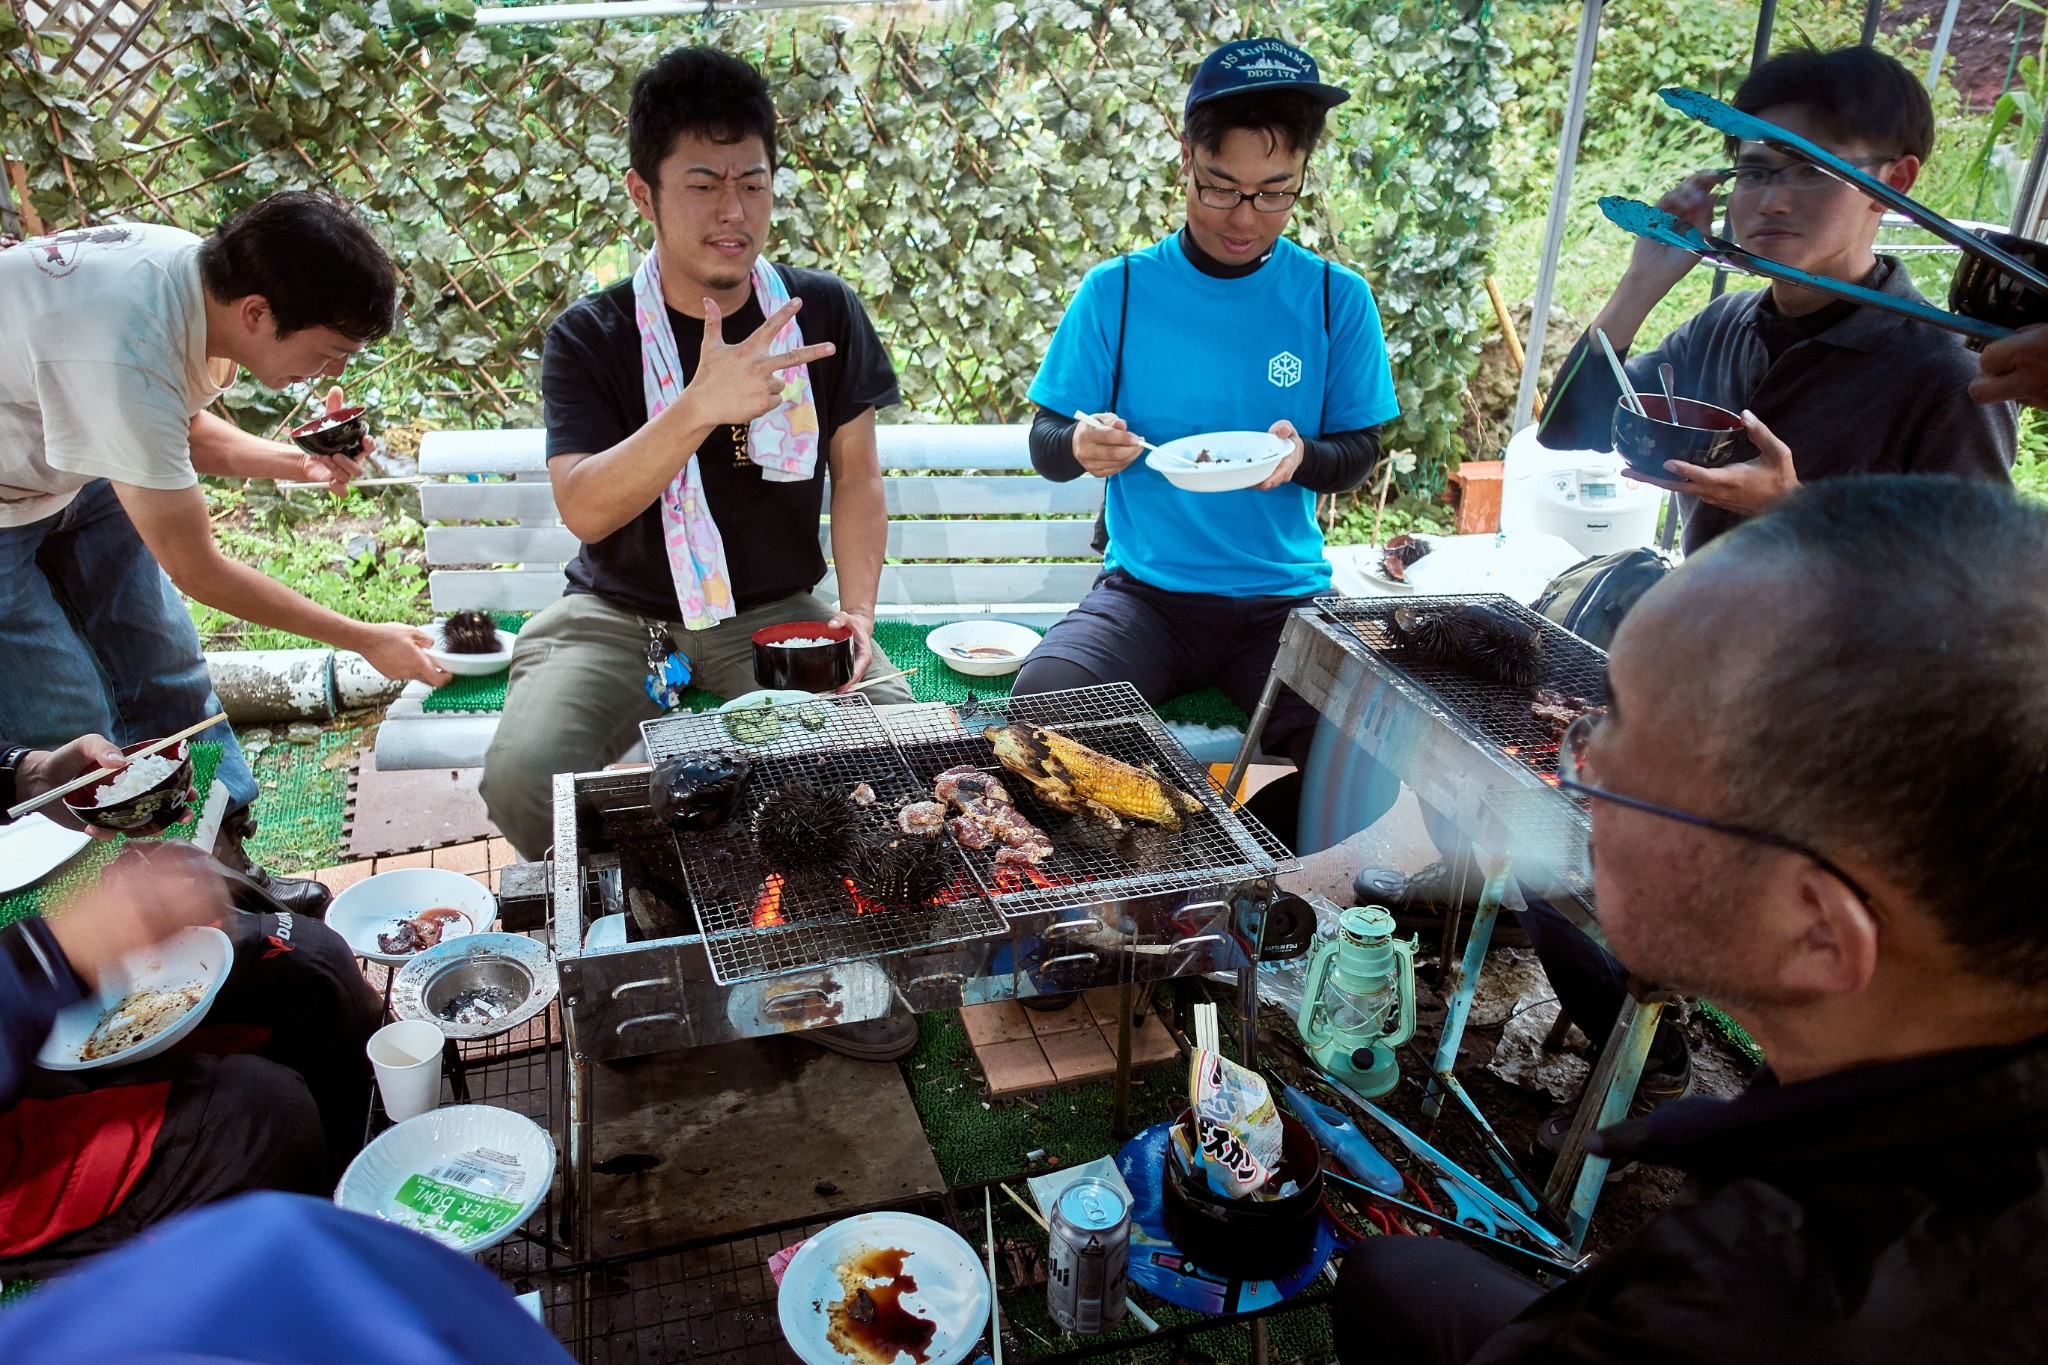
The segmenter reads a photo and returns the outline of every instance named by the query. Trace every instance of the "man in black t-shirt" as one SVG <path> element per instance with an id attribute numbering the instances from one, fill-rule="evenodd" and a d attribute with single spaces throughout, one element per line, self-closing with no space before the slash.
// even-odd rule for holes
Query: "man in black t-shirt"
<path id="1" fill-rule="evenodd" d="M 635 81 L 629 118 L 632 201 L 654 228 L 655 251 L 634 277 L 575 303 L 548 330 L 542 368 L 550 477 L 563 522 L 582 542 L 564 598 L 538 615 L 518 636 L 503 717 L 487 756 L 482 792 L 494 820 L 524 857 L 539 857 L 552 841 L 552 776 L 602 767 L 632 746 L 639 723 L 660 713 L 645 691 L 651 642 L 687 657 L 696 684 L 729 697 L 754 689 L 749 636 L 765 625 L 824 619 L 853 629 L 858 677 L 889 665 L 872 644 L 872 626 L 888 527 L 875 438 L 875 410 L 899 401 L 892 365 L 860 302 L 844 282 L 825 272 L 757 265 L 769 230 L 775 158 L 775 110 L 759 74 L 738 59 L 706 49 L 677 49 Z M 837 610 L 811 593 L 827 571 L 819 526 L 828 465 L 832 483 L 831 536 L 840 600 Z M 900 680 L 868 689 L 877 704 L 911 700 Z"/>

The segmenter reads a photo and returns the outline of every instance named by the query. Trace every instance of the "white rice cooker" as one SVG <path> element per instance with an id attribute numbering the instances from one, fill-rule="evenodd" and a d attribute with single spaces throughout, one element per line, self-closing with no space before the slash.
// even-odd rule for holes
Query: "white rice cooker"
<path id="1" fill-rule="evenodd" d="M 1623 461 L 1618 454 L 1587 450 L 1549 450 L 1538 443 L 1534 423 L 1513 435 L 1505 450 L 1500 527 L 1503 531 L 1532 530 L 1561 537 L 1589 558 L 1654 544 L 1664 490 L 1622 477 Z"/>

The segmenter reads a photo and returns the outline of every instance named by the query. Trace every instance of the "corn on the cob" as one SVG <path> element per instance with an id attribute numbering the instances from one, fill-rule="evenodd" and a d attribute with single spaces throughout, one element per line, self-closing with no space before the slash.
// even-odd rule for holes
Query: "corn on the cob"
<path id="1" fill-rule="evenodd" d="M 1024 724 L 987 730 L 998 759 L 1005 768 L 1031 784 L 1041 799 L 1062 810 L 1100 816 L 1101 809 L 1129 818 L 1178 830 L 1184 814 L 1202 809 L 1200 802 L 1153 772 L 1104 755 L 1050 730 Z"/>

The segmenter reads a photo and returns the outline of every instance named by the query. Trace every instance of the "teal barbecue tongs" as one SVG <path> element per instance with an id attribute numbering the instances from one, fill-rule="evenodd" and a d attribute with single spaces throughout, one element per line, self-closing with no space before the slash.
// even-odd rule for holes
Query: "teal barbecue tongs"
<path id="1" fill-rule="evenodd" d="M 1816 166 L 2013 281 L 2023 289 L 2042 296 L 2043 307 L 2048 307 L 2048 276 L 1985 237 L 1955 223 L 1808 140 L 1697 91 L 1673 87 L 1659 92 L 1671 108 L 1732 138 L 1763 143 Z M 1598 201 L 1604 216 L 1627 232 L 1688 252 L 1718 267 L 1806 288 L 1965 335 L 1981 343 L 2012 335 L 2013 328 L 1778 264 L 1723 238 L 1706 233 L 1654 206 L 1620 196 L 1609 196 Z"/>

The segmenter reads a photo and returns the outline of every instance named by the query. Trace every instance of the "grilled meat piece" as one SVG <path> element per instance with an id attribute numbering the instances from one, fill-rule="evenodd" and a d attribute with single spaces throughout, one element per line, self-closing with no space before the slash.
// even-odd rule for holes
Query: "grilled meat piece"
<path id="1" fill-rule="evenodd" d="M 1202 803 L 1149 770 L 1111 758 L 1050 730 L 1026 725 L 1014 725 L 986 731 L 1004 768 L 1030 783 L 1039 797 L 1060 810 L 1102 819 L 1102 811 L 1175 830 L 1181 827 L 1183 814 L 1202 810 Z"/>
<path id="2" fill-rule="evenodd" d="M 997 833 L 984 823 L 967 814 L 949 819 L 946 823 L 956 842 L 966 849 L 986 849 L 997 842 Z"/>
<path id="3" fill-rule="evenodd" d="M 865 782 L 860 782 L 854 786 L 849 794 L 849 799 L 857 806 L 866 807 L 873 805 L 877 798 L 877 794 L 871 785 Z"/>
<path id="4" fill-rule="evenodd" d="M 1036 866 L 1050 858 L 1055 850 L 1050 838 L 1042 832 L 1032 829 L 1027 839 L 1012 843 L 1006 839 L 1004 847 L 998 849 L 994 857 L 995 864 L 999 866 L 1013 865 Z"/>
<path id="5" fill-rule="evenodd" d="M 934 778 L 934 794 L 938 801 L 958 806 L 964 799 L 985 798 L 1008 804 L 1015 804 L 997 777 L 969 765 L 960 765 L 940 773 Z"/>
<path id="6" fill-rule="evenodd" d="M 945 826 L 947 819 L 946 807 L 937 801 L 927 801 L 908 804 L 897 813 L 897 825 L 905 834 L 935 835 Z"/>
<path id="7" fill-rule="evenodd" d="M 1561 741 L 1565 733 L 1574 722 L 1587 714 L 1604 714 L 1607 708 L 1582 697 L 1565 694 L 1551 688 L 1538 688 L 1530 708 L 1532 718 L 1551 732 L 1553 738 Z"/>

